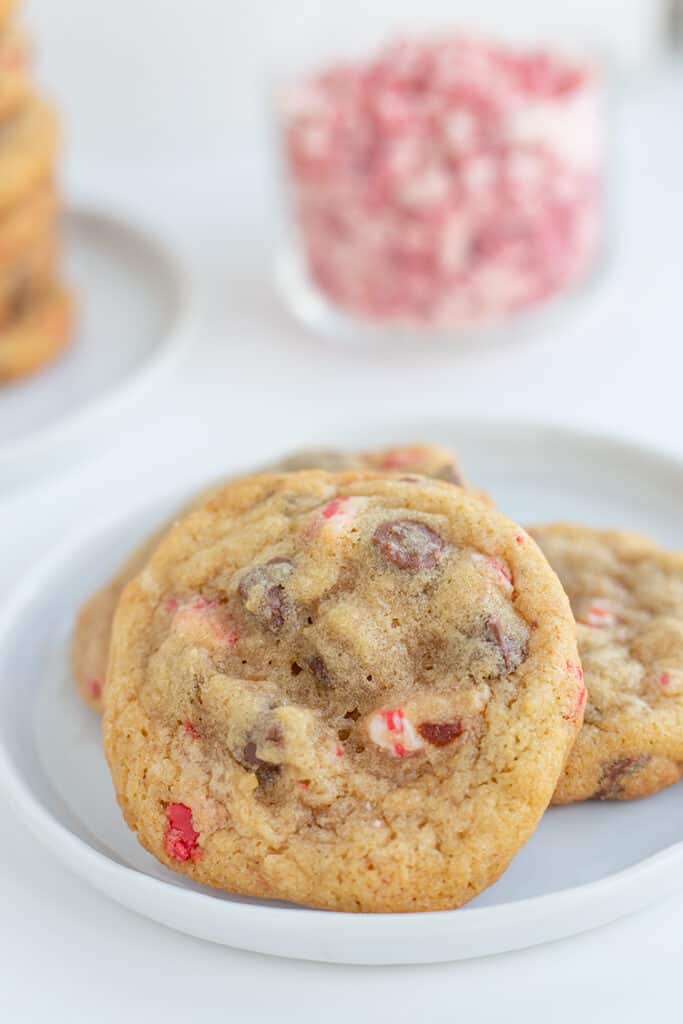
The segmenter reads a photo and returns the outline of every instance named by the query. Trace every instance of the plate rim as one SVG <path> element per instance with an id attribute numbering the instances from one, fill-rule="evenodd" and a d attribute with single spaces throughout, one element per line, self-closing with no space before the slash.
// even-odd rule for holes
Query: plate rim
<path id="1" fill-rule="evenodd" d="M 415 948 L 419 935 L 447 939 L 456 919 L 471 928 L 473 937 L 495 924 L 502 934 L 519 920 L 539 923 L 565 911 L 575 923 L 555 937 L 567 937 L 630 914 L 681 882 L 683 871 L 683 841 L 676 842 L 604 878 L 539 895 L 488 906 L 400 914 L 323 911 L 296 905 L 273 906 L 261 901 L 233 901 L 149 875 L 98 850 L 62 823 L 34 794 L 13 759 L 0 732 L 0 791 L 12 810 L 43 845 L 58 856 L 61 863 L 111 899 L 168 926 L 227 945 L 263 952 L 261 944 L 217 938 L 187 921 L 210 910 L 215 922 L 227 924 L 234 931 L 268 925 L 272 939 L 307 937 L 321 952 L 317 955 L 303 954 L 293 948 L 278 955 L 340 963 L 399 963 L 441 962 L 530 946 L 552 940 L 546 937 L 465 954 L 444 950 L 440 956 L 392 954 L 390 958 L 324 956 L 323 947 L 353 936 L 357 921 L 363 920 L 364 942 L 380 941 L 391 932 L 394 948 L 397 940 Z M 12 665 L 7 656 L 24 615 L 48 584 L 54 584 L 77 554 L 126 522 L 137 520 L 177 498 L 179 489 L 165 489 L 131 507 L 108 512 L 91 521 L 86 530 L 73 528 L 4 599 L 0 608 L 0 671 Z M 431 422 L 435 437 L 446 422 L 453 431 L 503 431 L 524 435 L 542 433 L 554 442 L 574 441 L 633 453 L 683 477 L 683 459 L 649 444 L 607 432 L 567 427 L 537 420 L 465 416 L 422 421 L 426 429 Z M 639 881 L 647 893 L 604 916 L 598 908 L 607 900 L 615 900 Z M 397 922 L 404 922 L 403 939 L 397 933 Z M 576 921 L 588 909 L 589 923 Z"/>
<path id="2" fill-rule="evenodd" d="M 147 385 L 154 375 L 168 371 L 186 350 L 197 325 L 199 304 L 197 280 L 188 262 L 162 231 L 116 206 L 95 201 L 67 202 L 61 214 L 62 221 L 91 226 L 126 239 L 149 252 L 169 283 L 176 306 L 169 327 L 163 332 L 161 344 L 124 380 L 109 384 L 94 398 L 88 398 L 74 410 L 61 414 L 53 421 L 18 438 L 0 443 L 0 472 L 13 469 L 16 465 L 41 456 L 51 449 L 76 441 L 80 435 L 112 418 Z M 27 481 L 32 475 L 30 470 L 24 474 Z"/>

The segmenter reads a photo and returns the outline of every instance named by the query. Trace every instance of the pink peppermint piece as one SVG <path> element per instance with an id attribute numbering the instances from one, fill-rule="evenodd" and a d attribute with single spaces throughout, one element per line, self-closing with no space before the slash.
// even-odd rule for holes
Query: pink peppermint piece
<path id="1" fill-rule="evenodd" d="M 583 671 L 580 665 L 576 664 L 567 659 L 566 666 L 569 673 L 576 676 L 579 681 L 582 681 L 584 677 Z"/>
<path id="2" fill-rule="evenodd" d="M 423 749 L 425 744 L 402 708 L 380 710 L 372 715 L 368 723 L 368 733 L 370 738 L 376 745 L 397 757 L 407 756 Z"/>
<path id="3" fill-rule="evenodd" d="M 671 680 L 671 675 L 667 672 L 662 672 L 659 677 L 659 683 L 662 687 L 666 687 L 670 684 Z"/>
<path id="4" fill-rule="evenodd" d="M 608 628 L 614 626 L 617 621 L 616 617 L 606 600 L 595 600 L 582 608 L 577 615 L 577 620 L 582 623 L 593 628 Z"/>
<path id="5" fill-rule="evenodd" d="M 479 552 L 473 551 L 471 557 L 474 562 L 486 568 L 492 575 L 496 583 L 503 591 L 508 596 L 512 595 L 514 589 L 512 575 L 510 568 L 504 561 L 494 556 L 484 555 Z"/>
<path id="6" fill-rule="evenodd" d="M 167 826 L 164 839 L 165 848 L 168 855 L 180 861 L 197 860 L 201 857 L 202 851 L 198 846 L 199 833 L 194 829 L 192 809 L 183 803 L 171 803 L 166 807 Z"/>
<path id="7" fill-rule="evenodd" d="M 102 695 L 103 685 L 101 680 L 97 678 L 92 678 L 87 680 L 86 686 L 89 696 L 95 700 L 99 700 Z"/>
<path id="8" fill-rule="evenodd" d="M 194 740 L 200 739 L 200 735 L 193 724 L 190 720 L 186 720 L 183 724 L 184 732 Z"/>
<path id="9" fill-rule="evenodd" d="M 368 499 L 363 497 L 343 496 L 337 496 L 313 514 L 309 529 L 309 534 L 314 535 L 324 529 L 332 535 L 340 535 L 346 532 L 352 525 L 356 518 L 368 504 Z"/>
<path id="10" fill-rule="evenodd" d="M 178 602 L 173 619 L 173 629 L 189 639 L 201 644 L 208 641 L 220 646 L 232 648 L 239 642 L 239 634 L 219 602 L 198 595 L 183 602 Z"/>
<path id="11" fill-rule="evenodd" d="M 398 448 L 386 453 L 380 466 L 384 470 L 402 469 L 408 466 L 411 466 L 420 461 L 421 453 L 418 449 L 412 448 Z"/>
<path id="12" fill-rule="evenodd" d="M 343 515 L 345 506 L 349 499 L 347 496 L 341 496 L 334 499 L 324 506 L 321 512 L 323 519 L 330 519 L 336 516 Z"/>
<path id="13" fill-rule="evenodd" d="M 587 699 L 587 689 L 582 682 L 577 692 L 577 696 L 573 707 L 567 712 L 563 714 L 563 718 L 568 721 L 574 723 L 578 722 L 584 710 Z"/>

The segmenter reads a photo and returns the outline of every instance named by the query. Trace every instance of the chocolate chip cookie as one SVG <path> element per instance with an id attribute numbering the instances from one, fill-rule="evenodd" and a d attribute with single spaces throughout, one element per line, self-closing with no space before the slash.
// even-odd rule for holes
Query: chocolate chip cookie
<path id="1" fill-rule="evenodd" d="M 19 258 L 24 251 L 54 233 L 58 209 L 57 197 L 54 186 L 48 179 L 41 182 L 19 203 L 9 209 L 0 218 L 0 268 L 4 269 Z"/>
<path id="2" fill-rule="evenodd" d="M 29 89 L 29 80 L 27 72 L 27 45 L 23 34 L 15 28 L 9 28 L 0 34 L 0 120 L 13 115 L 20 107 L 27 97 Z"/>
<path id="3" fill-rule="evenodd" d="M 73 320 L 73 306 L 70 293 L 58 285 L 51 285 L 44 291 L 31 297 L 15 318 L 0 327 L 0 383 L 19 377 L 34 371 L 52 360 L 68 344 Z"/>
<path id="4" fill-rule="evenodd" d="M 72 670 L 80 694 L 85 701 L 98 711 L 102 709 L 102 692 L 106 671 L 112 618 L 120 595 L 128 581 L 141 570 L 170 524 L 164 524 L 151 538 L 136 550 L 108 583 L 85 602 L 78 614 L 72 645 Z M 333 472 L 378 469 L 405 474 L 425 475 L 459 484 L 465 483 L 456 455 L 449 449 L 439 445 L 414 443 L 407 446 L 387 448 L 365 452 L 342 451 L 337 449 L 310 449 L 282 458 L 266 469 L 273 471 L 292 471 L 315 468 Z M 204 500 L 208 492 L 204 492 L 191 502 L 188 509 Z M 482 492 L 477 492 L 482 499 L 489 500 Z"/>
<path id="5" fill-rule="evenodd" d="M 6 26 L 16 6 L 16 0 L 0 0 L 0 31 L 2 31 Z"/>
<path id="6" fill-rule="evenodd" d="M 56 116 L 49 105 L 36 97 L 30 97 L 15 115 L 0 124 L 0 215 L 4 215 L 13 205 L 19 203 L 50 175 L 56 151 L 58 137 Z"/>
<path id="7" fill-rule="evenodd" d="M 53 237 L 47 237 L 30 246 L 13 261 L 4 267 L 0 266 L 0 330 L 10 322 L 18 319 L 31 304 L 33 300 L 47 289 L 55 274 L 57 258 L 57 243 Z"/>
<path id="8" fill-rule="evenodd" d="M 647 538 L 634 533 L 559 524 L 540 527 L 531 531 L 560 579 L 570 599 L 578 629 L 579 648 L 588 693 L 585 722 L 558 785 L 553 803 L 566 803 L 590 798 L 625 799 L 649 795 L 679 780 L 683 772 L 683 554 L 664 551 Z"/>
<path id="9" fill-rule="evenodd" d="M 105 697 L 104 744 L 121 810 L 143 845 L 171 869 L 226 891 L 348 911 L 408 911 L 452 908 L 465 903 L 497 878 L 532 832 L 547 805 L 582 719 L 584 687 L 580 684 L 574 622 L 566 596 L 536 544 L 522 529 L 464 490 L 440 481 L 368 474 L 310 472 L 247 478 L 222 487 L 167 534 L 141 573 L 125 588 L 115 616 Z"/>

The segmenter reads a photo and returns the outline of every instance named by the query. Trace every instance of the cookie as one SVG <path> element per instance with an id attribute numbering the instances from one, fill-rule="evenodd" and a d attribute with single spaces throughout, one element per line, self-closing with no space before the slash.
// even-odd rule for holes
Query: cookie
<path id="1" fill-rule="evenodd" d="M 16 0 L 0 0 L 0 31 L 3 31 L 8 23 L 16 7 Z"/>
<path id="2" fill-rule="evenodd" d="M 5 119 L 15 113 L 26 99 L 29 92 L 29 78 L 27 74 L 27 47 L 25 38 L 18 30 L 10 28 L 0 36 L 0 120 Z"/>
<path id="3" fill-rule="evenodd" d="M 51 181 L 46 180 L 39 183 L 22 201 L 5 212 L 0 218 L 0 273 L 21 256 L 25 250 L 55 231 L 58 208 L 56 191 Z"/>
<path id="4" fill-rule="evenodd" d="M 560 523 L 531 530 L 560 579 L 570 599 L 578 628 L 579 649 L 588 693 L 585 722 L 558 785 L 553 803 L 566 803 L 588 799 L 626 799 L 649 795 L 679 780 L 683 772 L 683 554 L 665 552 L 648 539 L 635 533 L 594 529 Z"/>
<path id="5" fill-rule="evenodd" d="M 68 341 L 72 322 L 72 302 L 70 294 L 60 286 L 54 284 L 43 294 L 32 300 L 17 319 L 0 328 L 0 382 L 9 380 L 31 372 L 52 360 L 64 347 Z"/>
<path id="6" fill-rule="evenodd" d="M 309 449 L 284 459 L 275 467 L 287 472 L 304 469 L 317 468 L 332 472 L 355 471 L 366 469 L 423 475 L 464 486 L 465 480 L 456 457 L 449 448 L 433 444 L 413 443 L 405 446 L 394 446 L 364 453 L 339 451 L 335 449 Z"/>
<path id="7" fill-rule="evenodd" d="M 58 137 L 56 116 L 49 105 L 35 97 L 30 97 L 13 117 L 0 124 L 0 216 L 4 215 L 15 204 L 19 203 L 50 175 L 56 152 Z"/>
<path id="8" fill-rule="evenodd" d="M 167 534 L 143 571 L 126 587 L 115 614 L 103 722 L 104 745 L 121 810 L 142 844 L 164 864 L 194 880 L 226 891 L 346 911 L 434 911 L 462 905 L 498 878 L 533 830 L 546 807 L 582 719 L 584 689 L 578 678 L 575 626 L 566 596 L 536 544 L 522 529 L 465 491 L 444 482 L 373 474 L 329 474 L 315 471 L 247 478 L 223 487 Z"/>
<path id="9" fill-rule="evenodd" d="M 0 266 L 0 330 L 10 322 L 19 318 L 38 296 L 46 290 L 54 276 L 56 265 L 57 244 L 54 238 L 48 237 L 28 248 L 23 254 L 7 267 Z"/>
<path id="10" fill-rule="evenodd" d="M 125 586 L 142 568 L 169 527 L 167 522 L 130 556 L 109 582 L 84 603 L 79 612 L 75 626 L 71 651 L 72 671 L 81 697 L 96 710 L 102 711 L 102 691 L 106 674 L 111 624 L 118 600 Z M 361 471 L 372 468 L 411 474 L 422 474 L 463 484 L 464 478 L 456 457 L 450 449 L 439 445 L 414 443 L 407 446 L 388 448 L 366 452 L 354 452 L 335 449 L 309 449 L 283 458 L 265 469 L 272 471 L 288 472 L 314 468 L 332 472 L 347 471 Z M 183 514 L 205 499 L 209 491 L 204 491 L 178 514 Z"/>

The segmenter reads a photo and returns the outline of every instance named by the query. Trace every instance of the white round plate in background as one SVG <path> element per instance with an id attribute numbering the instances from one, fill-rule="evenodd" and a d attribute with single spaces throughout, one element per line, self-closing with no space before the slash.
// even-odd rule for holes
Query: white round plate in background
<path id="1" fill-rule="evenodd" d="M 115 425 L 179 357 L 194 329 L 195 311 L 189 275 L 167 244 L 121 218 L 94 210 L 76 208 L 66 211 L 61 232 L 64 254 L 63 278 L 75 297 L 75 327 L 71 343 L 53 363 L 22 379 L 0 386 L 0 486 L 28 482 L 44 473 L 52 472 L 101 443 L 107 434 L 116 437 Z"/>
<path id="2" fill-rule="evenodd" d="M 140 538 L 177 506 L 177 497 L 131 516 L 127 513 L 89 527 L 32 572 L 0 614 L 0 786 L 16 813 L 55 856 L 98 889 L 128 907 L 172 927 L 226 945 L 283 956 L 343 963 L 394 964 L 444 961 L 511 950 L 577 933 L 637 910 L 683 882 L 683 819 L 679 786 L 642 801 L 618 803 L 593 802 L 551 809 L 500 880 L 463 909 L 438 913 L 379 915 L 334 913 L 231 896 L 199 886 L 165 868 L 140 847 L 118 812 L 101 747 L 98 717 L 79 702 L 69 674 L 68 647 L 75 610 Z M 502 509 L 525 524 L 556 518 L 645 529 L 663 543 L 683 548 L 683 528 L 678 511 L 683 504 L 683 463 L 624 443 L 547 428 L 463 421 L 366 428 L 350 439 L 347 426 L 336 438 L 346 446 L 429 439 L 456 447 L 471 478 L 491 493 Z M 633 480 L 647 480 L 647 487 L 633 487 Z"/>

